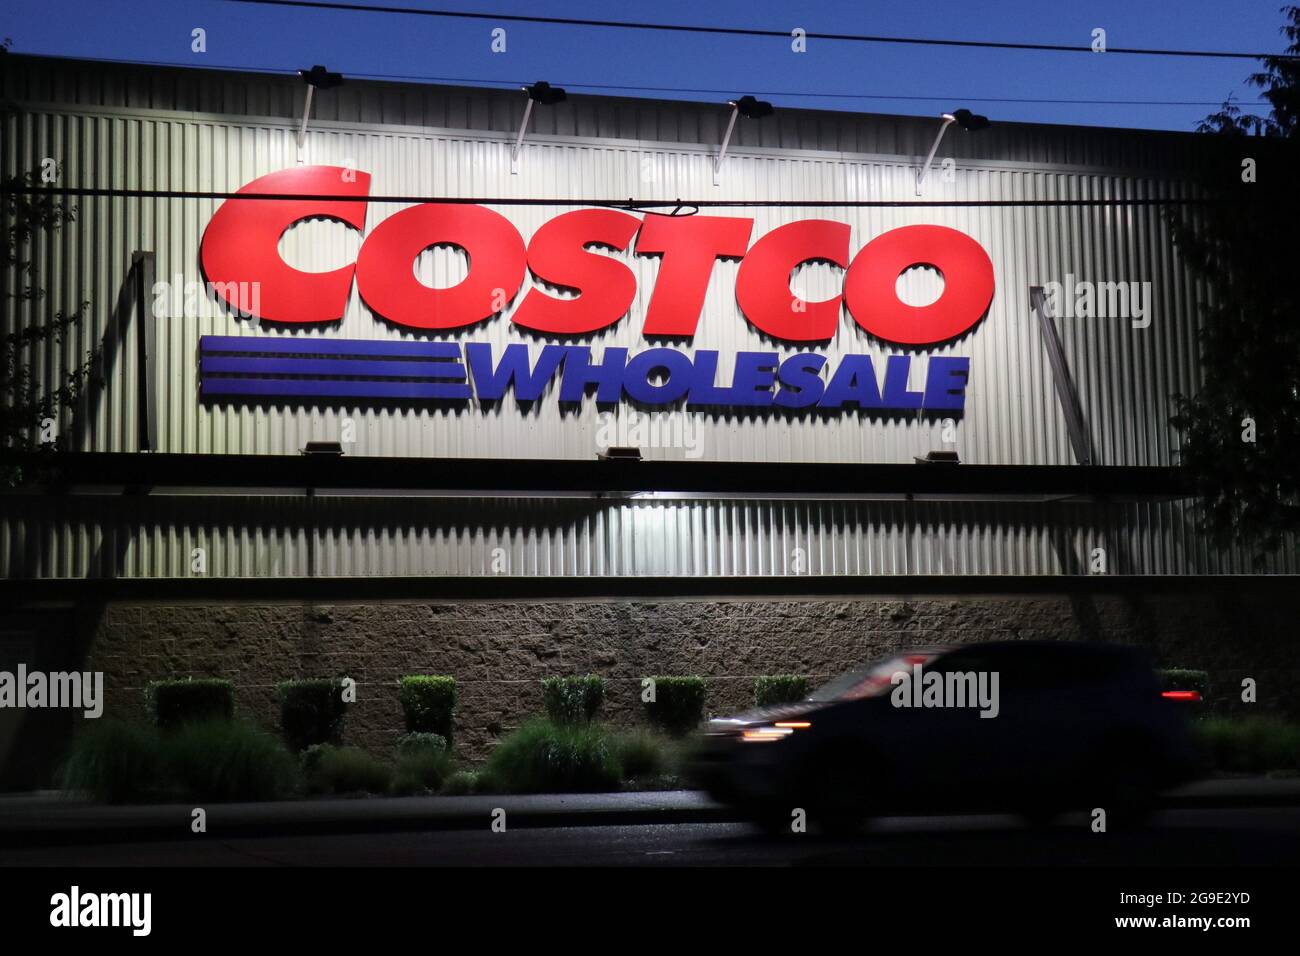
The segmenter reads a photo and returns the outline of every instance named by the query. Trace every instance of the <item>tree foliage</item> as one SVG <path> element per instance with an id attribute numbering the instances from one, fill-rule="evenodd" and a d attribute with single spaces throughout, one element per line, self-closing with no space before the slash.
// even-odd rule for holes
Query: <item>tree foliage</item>
<path id="1" fill-rule="evenodd" d="M 1300 214 L 1300 60 L 1269 56 L 1250 80 L 1272 107 L 1267 116 L 1246 114 L 1231 100 L 1201 123 L 1197 131 L 1211 135 L 1199 166 L 1199 185 L 1209 203 L 1170 214 L 1170 223 L 1180 253 L 1211 292 L 1202 309 L 1199 345 L 1203 381 L 1195 396 L 1179 395 L 1173 424 L 1183 433 L 1181 463 L 1190 470 L 1204 504 L 1204 527 L 1218 543 L 1243 542 L 1261 562 L 1300 527 L 1300 297 L 1296 281 L 1300 268 L 1296 237 Z M 1300 54 L 1300 5 L 1282 7 L 1289 55 Z"/>
<path id="2" fill-rule="evenodd" d="M 73 310 L 52 310 L 45 306 L 45 293 L 36 274 L 36 250 L 42 237 L 76 220 L 76 209 L 48 195 L 35 195 L 19 191 L 39 184 L 37 172 L 3 179 L 0 190 L 3 233 L 0 237 L 0 275 L 4 278 L 2 299 L 6 321 L 0 327 L 0 485 L 14 486 L 32 479 L 16 461 L 15 453 L 37 450 L 54 451 L 59 448 L 60 423 L 77 405 L 85 389 L 99 385 L 98 349 L 88 350 L 76 367 L 55 369 L 44 355 L 51 345 L 61 345 L 70 330 L 88 316 L 89 303 L 83 301 Z M 44 359 L 47 363 L 43 374 L 39 366 Z"/>

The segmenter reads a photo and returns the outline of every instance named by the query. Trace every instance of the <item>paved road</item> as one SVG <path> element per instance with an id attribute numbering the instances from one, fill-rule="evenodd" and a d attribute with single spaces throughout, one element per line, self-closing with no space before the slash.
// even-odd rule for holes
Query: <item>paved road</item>
<path id="1" fill-rule="evenodd" d="M 1129 832 L 1091 833 L 1084 815 L 1068 817 L 1048 828 L 1031 828 L 1008 816 L 893 817 L 877 820 L 868 832 L 848 839 L 804 834 L 778 838 L 762 837 L 746 825 L 726 823 L 669 824 L 518 828 L 495 834 L 488 829 L 225 839 L 213 833 L 176 841 L 11 849 L 0 849 L 0 863 L 11 865 L 206 865 L 227 866 L 326 865 L 332 866 L 405 865 L 491 866 L 496 865 L 953 865 L 1189 865 L 1288 864 L 1300 859 L 1300 807 L 1275 808 L 1181 809 L 1159 813 L 1146 828 Z"/>

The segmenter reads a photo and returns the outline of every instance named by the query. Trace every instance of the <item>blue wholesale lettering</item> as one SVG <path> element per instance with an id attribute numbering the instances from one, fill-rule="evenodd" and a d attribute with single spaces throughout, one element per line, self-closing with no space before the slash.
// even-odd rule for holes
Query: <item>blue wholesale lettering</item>
<path id="1" fill-rule="evenodd" d="M 247 337 L 203 336 L 200 341 L 202 390 L 205 398 L 298 396 L 496 402 L 512 394 L 518 402 L 537 402 L 558 380 L 558 403 L 579 404 L 590 398 L 603 405 L 627 401 L 650 407 L 682 403 L 691 408 L 707 407 L 954 412 L 963 410 L 971 365 L 968 357 L 934 355 L 914 366 L 912 354 L 844 355 L 831 368 L 831 359 L 816 351 L 784 356 L 774 351 L 735 353 L 726 369 L 718 351 L 698 350 L 692 355 L 676 348 L 657 347 L 630 354 L 626 347 L 607 347 L 597 356 L 590 346 L 547 344 L 532 356 L 526 343 L 511 343 L 495 354 L 492 344 L 437 342 L 387 342 L 319 340 L 288 342 Z"/>

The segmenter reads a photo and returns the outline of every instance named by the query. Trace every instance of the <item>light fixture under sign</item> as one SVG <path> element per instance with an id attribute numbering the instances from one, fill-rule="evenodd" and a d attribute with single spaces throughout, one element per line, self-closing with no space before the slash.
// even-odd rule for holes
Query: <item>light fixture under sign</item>
<path id="1" fill-rule="evenodd" d="M 518 175 L 518 160 L 523 139 L 535 103 L 549 106 L 563 102 L 567 97 L 567 91 L 560 87 L 554 87 L 545 81 L 538 81 L 533 84 L 521 88 L 527 95 L 527 102 L 516 140 L 511 149 L 511 175 Z"/>
<path id="2" fill-rule="evenodd" d="M 639 447 L 631 446 L 609 446 L 604 452 L 598 453 L 598 457 L 602 460 L 617 460 L 638 461 L 642 461 L 642 455 Z"/>
<path id="3" fill-rule="evenodd" d="M 919 464 L 960 464 L 959 452 L 947 450 L 931 450 L 923 457 L 914 457 L 914 461 Z"/>
<path id="4" fill-rule="evenodd" d="M 733 101 L 728 101 L 728 105 L 732 107 L 732 113 L 718 155 L 713 162 L 713 182 L 715 186 L 720 185 L 720 173 L 738 116 L 742 115 L 749 119 L 760 119 L 772 115 L 774 110 L 770 102 L 758 100 L 750 94 Z"/>
<path id="5" fill-rule="evenodd" d="M 942 124 L 923 165 L 917 172 L 915 187 L 915 194 L 920 197 L 922 185 L 928 173 L 940 143 L 949 125 L 956 123 L 967 132 L 976 132 L 986 129 L 991 125 L 989 120 L 985 115 L 973 114 L 970 110 L 962 108 L 941 115 Z"/>
<path id="6" fill-rule="evenodd" d="M 340 86 L 344 82 L 341 74 L 329 71 L 322 65 L 318 64 L 309 69 L 301 69 L 297 71 L 299 76 L 307 85 L 307 89 L 303 115 L 297 138 L 297 160 L 300 165 L 304 161 L 303 152 L 308 121 L 312 106 L 314 91 L 318 89 L 326 90 Z"/>

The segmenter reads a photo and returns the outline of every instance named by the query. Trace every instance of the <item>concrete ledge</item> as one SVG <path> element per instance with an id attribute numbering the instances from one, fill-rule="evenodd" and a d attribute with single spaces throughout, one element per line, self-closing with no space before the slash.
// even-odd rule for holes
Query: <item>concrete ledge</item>
<path id="1" fill-rule="evenodd" d="M 293 577 L 11 578 L 0 581 L 0 598 L 15 610 L 78 606 L 111 601 L 231 601 L 276 604 L 316 601 L 328 603 L 537 600 L 618 601 L 657 600 L 763 600 L 856 599 L 864 597 L 1009 597 L 1075 595 L 1209 595 L 1238 597 L 1243 594 L 1289 596 L 1297 589 L 1297 574 L 1195 575 L 1161 574 L 926 574 L 726 575 L 709 576 L 559 575 L 545 577 L 517 575 L 460 575 L 437 577 L 416 575 Z"/>

